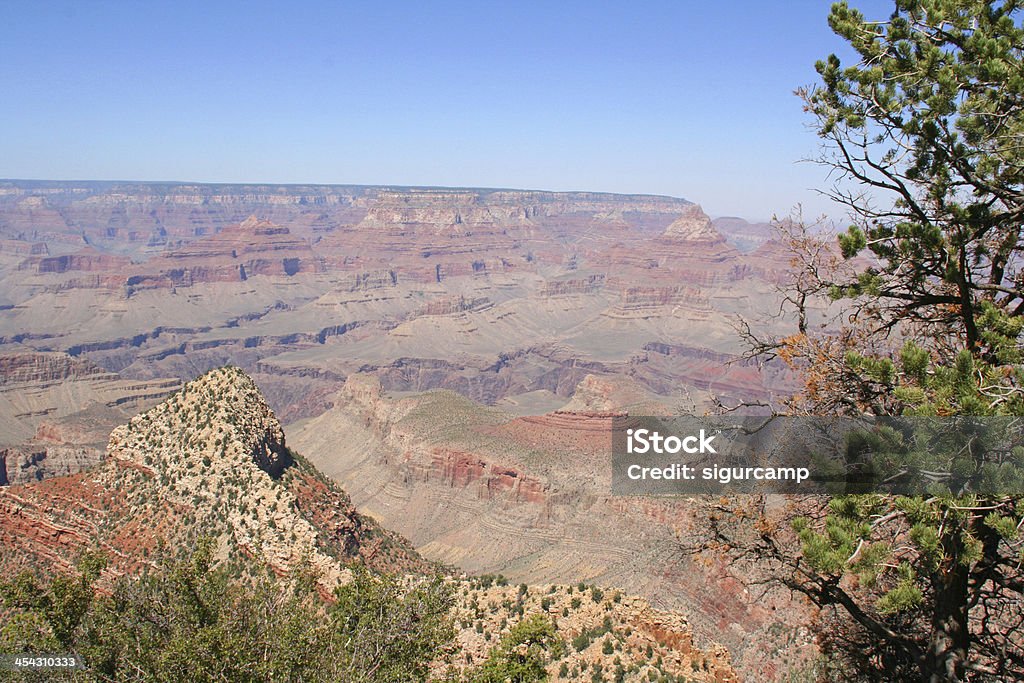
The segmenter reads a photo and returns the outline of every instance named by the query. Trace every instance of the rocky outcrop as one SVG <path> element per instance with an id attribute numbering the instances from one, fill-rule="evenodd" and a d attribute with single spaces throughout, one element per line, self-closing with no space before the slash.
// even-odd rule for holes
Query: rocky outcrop
<path id="1" fill-rule="evenodd" d="M 48 273 L 65 273 L 73 271 L 103 273 L 122 270 L 129 266 L 130 260 L 126 258 L 101 253 L 92 248 L 87 248 L 75 253 L 58 256 L 44 256 L 33 261 L 37 272 L 41 274 Z"/>
<path id="2" fill-rule="evenodd" d="M 110 377 L 114 376 L 87 359 L 76 358 L 60 353 L 17 352 L 0 355 L 0 386 L 12 384 L 29 383 L 48 383 L 85 378 Z"/>
<path id="3" fill-rule="evenodd" d="M 31 559 L 43 566 L 66 566 L 73 558 L 66 548 L 70 545 L 99 547 L 111 560 L 110 573 L 138 571 L 159 542 L 186 549 L 202 534 L 220 539 L 220 556 L 236 561 L 256 557 L 278 573 L 286 573 L 299 561 L 312 563 L 326 589 L 345 579 L 344 561 L 359 560 L 391 570 L 423 569 L 428 566 L 397 538 L 356 513 L 346 495 L 286 448 L 282 428 L 251 379 L 237 369 L 223 368 L 189 383 L 170 399 L 138 415 L 111 432 L 105 460 L 86 472 L 0 489 L 0 528 L 4 529 L 4 543 L 0 545 L 0 567 Z"/>
<path id="4" fill-rule="evenodd" d="M 558 296 L 586 294 L 596 293 L 603 288 L 606 278 L 605 274 L 593 274 L 584 278 L 574 278 L 545 281 L 538 291 L 540 297 L 547 298 Z"/>
<path id="5" fill-rule="evenodd" d="M 478 297 L 468 298 L 464 296 L 446 297 L 431 301 L 419 309 L 416 315 L 425 316 L 433 316 L 448 315 L 470 311 L 484 310 L 492 305 L 488 297 Z"/>
<path id="6" fill-rule="evenodd" d="M 411 454 L 404 468 L 408 477 L 425 481 L 437 481 L 454 488 L 470 489 L 481 500 L 521 503 L 543 504 L 547 502 L 547 484 L 537 478 L 526 475 L 515 468 L 500 465 L 481 458 L 476 454 L 440 447 L 428 450 L 429 460 L 418 460 Z"/>
<path id="7" fill-rule="evenodd" d="M 467 230 L 496 225 L 511 226 L 523 226 L 530 220 L 531 213 L 536 216 L 537 208 L 510 200 L 508 196 L 482 197 L 481 193 L 468 191 L 424 190 L 398 191 L 380 191 L 369 205 L 362 224 L 380 227 L 397 225 L 408 226 L 412 229 L 431 230 L 436 233 L 452 232 L 463 235 Z"/>
<path id="8" fill-rule="evenodd" d="M 749 277 L 746 263 L 739 251 L 729 244 L 724 237 L 715 230 L 710 219 L 698 205 L 688 205 L 660 235 L 652 239 L 621 241 L 587 251 L 587 257 L 592 263 L 615 273 L 616 278 L 649 286 L 653 284 L 684 284 L 689 287 L 714 288 Z"/>
<path id="9" fill-rule="evenodd" d="M 612 317 L 631 318 L 648 318 L 684 314 L 693 321 L 702 317 L 707 318 L 712 309 L 710 300 L 707 294 L 698 288 L 675 285 L 666 287 L 631 287 L 623 286 L 620 292 L 620 299 L 615 307 L 608 310 L 605 314 Z"/>
<path id="10" fill-rule="evenodd" d="M 398 283 L 398 275 L 394 269 L 358 272 L 347 274 L 342 278 L 338 286 L 339 291 L 358 292 L 395 287 Z"/>
<path id="11" fill-rule="evenodd" d="M 63 445 L 38 443 L 31 443 L 25 445 L 0 448 L 0 486 L 27 483 L 53 477 L 59 477 L 83 471 L 103 461 L 104 453 L 102 449 L 88 446 Z"/>
<path id="12" fill-rule="evenodd" d="M 669 225 L 662 234 L 662 239 L 668 241 L 690 243 L 703 243 L 709 245 L 720 245 L 725 243 L 725 238 L 715 230 L 710 219 L 696 203 L 685 208 L 678 218 Z"/>
<path id="13" fill-rule="evenodd" d="M 300 504 L 294 492 L 275 483 L 295 461 L 285 446 L 283 429 L 251 380 L 237 369 L 227 368 L 210 373 L 187 385 L 169 401 L 139 415 L 111 432 L 107 453 L 112 460 L 128 464 L 138 471 L 149 471 L 168 485 L 159 493 L 164 500 L 180 505 L 191 503 L 203 526 L 226 526 L 231 535 L 229 543 L 240 552 L 255 553 L 284 573 L 301 557 L 307 555 L 330 584 L 342 579 L 335 560 L 323 552 L 317 528 L 296 512 Z M 254 503 L 251 513 L 233 507 L 220 511 L 223 501 L 242 495 Z"/>
<path id="14" fill-rule="evenodd" d="M 632 378 L 615 375 L 601 375 L 589 374 L 575 388 L 570 399 L 559 412 L 571 414 L 593 414 L 607 418 L 630 412 L 641 414 L 662 414 L 665 408 L 664 397 L 657 396 Z M 604 425 L 605 432 L 610 429 L 610 425 Z M 579 425 L 571 425 L 575 430 Z"/>
<path id="15" fill-rule="evenodd" d="M 643 311 L 649 309 L 662 307 L 687 306 L 694 308 L 710 309 L 710 302 L 706 294 L 698 288 L 679 285 L 659 287 L 628 286 L 622 287 L 619 310 L 624 311 Z"/>

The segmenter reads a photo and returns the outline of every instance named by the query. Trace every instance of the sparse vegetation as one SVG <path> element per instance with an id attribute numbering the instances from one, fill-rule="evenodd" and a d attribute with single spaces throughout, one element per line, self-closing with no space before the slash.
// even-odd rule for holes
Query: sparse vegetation
<path id="1" fill-rule="evenodd" d="M 97 595 L 93 588 L 104 563 L 95 555 L 84 556 L 75 575 L 42 580 L 26 572 L 1 586 L 5 609 L 14 611 L 0 629 L 1 651 L 22 653 L 79 652 L 89 664 L 89 672 L 75 676 L 92 680 L 222 680 L 387 681 L 399 683 L 426 679 L 427 667 L 437 649 L 454 635 L 448 615 L 451 602 L 450 587 L 439 578 L 406 588 L 398 580 L 356 568 L 353 581 L 337 590 L 334 604 L 325 603 L 315 591 L 315 576 L 303 572 L 286 582 L 265 571 L 244 582 L 232 580 L 226 569 L 212 566 L 213 544 L 205 540 L 190 557 L 165 562 L 143 577 L 117 579 L 109 595 Z"/>
<path id="2" fill-rule="evenodd" d="M 527 683 L 547 680 L 547 664 L 553 659 L 557 659 L 563 653 L 563 645 L 551 620 L 541 615 L 535 615 L 516 624 L 490 653 L 487 659 L 478 669 L 468 672 L 464 680 L 468 683 Z"/>

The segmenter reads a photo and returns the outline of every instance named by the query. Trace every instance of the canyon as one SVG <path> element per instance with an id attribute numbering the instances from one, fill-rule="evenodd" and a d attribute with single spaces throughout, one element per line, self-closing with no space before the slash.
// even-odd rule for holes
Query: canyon
<path id="1" fill-rule="evenodd" d="M 787 365 L 748 359 L 736 328 L 740 320 L 755 320 L 769 331 L 788 332 L 795 323 L 773 317 L 791 264 L 789 253 L 765 226 L 733 218 L 712 219 L 691 201 L 672 197 L 494 189 L 29 181 L 0 181 L 0 437 L 0 485 L 8 485 L 6 514 L 26 520 L 46 508 L 74 510 L 67 520 L 39 522 L 41 547 L 51 562 L 96 531 L 86 510 L 126 504 L 105 479 L 161 477 L 118 425 L 135 422 L 196 378 L 225 365 L 237 366 L 254 384 L 219 377 L 223 393 L 260 394 L 301 455 L 301 477 L 279 496 L 320 499 L 319 521 L 289 522 L 308 548 L 328 548 L 322 529 L 333 505 L 348 519 L 362 518 L 397 567 L 436 561 L 474 574 L 499 573 L 531 585 L 564 585 L 584 581 L 620 589 L 664 610 L 687 616 L 687 632 L 707 651 L 724 644 L 740 674 L 784 677 L 791 652 L 806 650 L 808 609 L 785 594 L 755 598 L 718 566 L 680 557 L 678 536 L 700 519 L 692 501 L 611 497 L 607 424 L 613 414 L 699 413 L 748 402 L 781 402 L 800 388 Z M 254 532 L 271 518 L 284 525 L 286 509 L 230 527 L 244 549 L 260 546 L 284 568 L 290 550 Z M 330 531 L 345 553 L 373 557 L 366 544 L 337 540 L 357 527 L 338 520 L 345 531 Z M 124 528 L 142 529 L 143 517 L 131 516 Z M 23 498 L 26 487 L 39 487 L 38 501 Z M 111 541 L 110 552 L 137 558 Z M 167 498 L 166 506 L 199 505 Z"/>
<path id="2" fill-rule="evenodd" d="M 687 620 L 676 613 L 655 608 L 644 598 L 579 582 L 574 585 L 551 583 L 509 586 L 507 579 L 479 579 L 449 572 L 419 555 L 404 538 L 357 511 L 347 494 L 286 444 L 283 428 L 251 379 L 237 368 L 225 366 L 188 383 L 170 397 L 112 430 L 103 461 L 84 472 L 0 488 L 0 575 L 13 575 L 22 570 L 70 573 L 76 556 L 86 549 L 101 552 L 108 561 L 99 578 L 101 590 L 125 574 L 135 576 L 158 565 L 161 557 L 211 538 L 216 544 L 216 557 L 250 578 L 267 569 L 280 577 L 301 570 L 313 577 L 324 599 L 330 601 L 334 588 L 351 580 L 354 564 L 405 576 L 411 582 L 440 573 L 454 586 L 450 617 L 455 628 L 453 641 L 432 657 L 438 675 L 450 667 L 467 668 L 487 660 L 491 638 L 508 634 L 517 617 L 544 615 L 575 648 L 552 657 L 547 673 L 572 680 L 588 680 L 587 670 L 630 671 L 636 676 L 669 674 L 707 683 L 737 683 L 728 650 L 714 643 L 699 647 Z"/>
<path id="3" fill-rule="evenodd" d="M 670 197 L 489 190 L 437 190 L 420 188 L 225 186 L 1 181 L 0 190 L 0 314 L 0 351 L 58 352 L 87 359 L 127 379 L 190 378 L 229 361 L 251 372 L 285 422 L 322 412 L 326 401 L 352 372 L 376 372 L 389 390 L 452 389 L 488 404 L 543 390 L 565 399 L 586 374 L 636 376 L 655 393 L 706 399 L 705 391 L 730 400 L 783 395 L 790 390 L 781 367 L 753 373 L 738 356 L 743 350 L 732 326 L 738 317 L 756 318 L 776 306 L 773 275 L 788 268 L 787 256 L 767 238 L 754 250 L 735 248 L 696 205 Z"/>

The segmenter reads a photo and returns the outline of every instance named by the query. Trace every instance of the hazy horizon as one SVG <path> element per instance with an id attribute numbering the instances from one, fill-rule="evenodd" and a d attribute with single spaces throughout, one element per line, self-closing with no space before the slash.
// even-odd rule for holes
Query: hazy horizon
<path id="1" fill-rule="evenodd" d="M 46 2 L 7 6 L 0 33 L 1 85 L 10 104 L 1 114 L 0 177 L 32 179 L 245 184 L 321 184 L 501 188 L 667 195 L 700 203 L 709 214 L 763 220 L 802 204 L 806 214 L 842 213 L 813 190 L 827 185 L 825 168 L 798 160 L 814 156 L 819 145 L 793 89 L 815 82 L 814 61 L 844 47 L 827 26 L 828 3 L 805 2 L 788 5 L 649 2 L 639 7 L 599 7 L 574 1 L 553 8 L 539 3 L 493 6 L 448 2 L 437 5 L 311 2 L 295 8 L 263 3 L 203 5 Z M 885 14 L 877 0 L 853 4 L 882 19 Z"/>
<path id="2" fill-rule="evenodd" d="M 103 185 L 150 185 L 193 186 L 270 187 L 289 187 L 364 188 L 404 190 L 497 192 L 525 192 L 611 195 L 627 197 L 655 197 L 686 200 L 699 205 L 701 203 L 682 196 L 638 192 L 632 193 L 611 192 L 582 189 L 552 190 L 547 188 L 513 187 L 456 186 L 446 185 L 402 185 L 391 183 L 376 184 L 356 183 L 280 182 L 264 182 L 260 181 L 244 182 L 196 181 L 186 180 L 143 180 L 123 178 L 8 178 L 0 177 L 0 183 L 73 185 L 77 183 Z M 733 214 L 708 214 L 713 218 L 746 218 Z M 758 223 L 761 219 L 746 219 Z"/>

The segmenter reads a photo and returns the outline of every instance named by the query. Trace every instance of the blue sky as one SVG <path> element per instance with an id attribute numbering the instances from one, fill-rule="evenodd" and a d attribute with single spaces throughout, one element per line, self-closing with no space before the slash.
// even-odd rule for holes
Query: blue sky
<path id="1" fill-rule="evenodd" d="M 814 82 L 813 61 L 844 48 L 825 24 L 829 2 L 689 2 L 307 2 L 60 2 L 0 0 L 0 177 L 473 186 L 670 194 L 702 203 L 709 213 L 761 219 L 803 203 L 808 212 L 836 211 L 810 189 L 826 185 L 825 169 L 798 160 L 814 155 L 818 143 L 793 89 Z M 891 10 L 879 0 L 851 3 L 881 19 Z"/>

